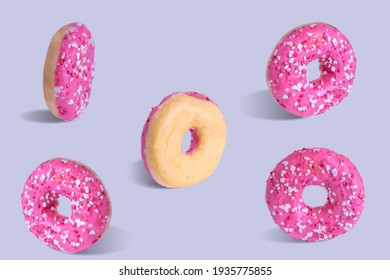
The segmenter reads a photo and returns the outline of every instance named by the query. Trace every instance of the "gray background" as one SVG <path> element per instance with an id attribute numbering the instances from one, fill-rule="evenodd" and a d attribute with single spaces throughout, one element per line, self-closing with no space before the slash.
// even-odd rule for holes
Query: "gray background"
<path id="1" fill-rule="evenodd" d="M 390 154 L 387 114 L 390 100 L 388 85 L 389 77 L 389 6 L 377 1 L 217 1 L 106 1 L 66 1 L 3 1 L 0 11 L 1 35 L 0 51 L 1 109 L 1 191 L 0 259 L 353 259 L 390 259 L 388 200 L 390 196 L 388 163 Z M 367 194 L 365 209 L 355 228 L 347 234 L 326 242 L 306 243 L 295 241 L 280 231 L 271 218 L 264 199 L 265 182 L 269 173 L 278 161 L 293 151 L 304 147 L 326 147 L 348 156 L 358 168 L 364 180 Z M 323 115 L 305 119 L 295 118 L 281 110 L 266 91 L 265 70 L 268 57 L 280 37 L 295 26 L 315 21 L 323 21 L 338 27 L 351 41 L 358 59 L 356 79 L 351 94 L 340 105 Z M 21 211 L 20 195 L 27 177 L 41 162 L 59 156 L 71 158 L 87 164 L 99 174 L 110 194 L 113 205 L 113 215 L 110 229 L 97 245 L 82 253 L 74 255 L 62 253 L 49 248 L 34 237 L 25 226 Z M 228 130 L 227 144 L 220 165 L 211 177 L 197 185 L 180 189 L 166 189 L 155 185 L 145 172 L 140 157 L 140 137 L 142 128 L 151 107 L 159 103 L 164 96 L 173 92 L 195 90 L 208 95 L 218 103 L 226 119 Z M 72 21 L 81 21 L 91 29 L 96 45 L 96 70 L 90 105 L 80 119 L 70 123 L 58 122 L 48 112 L 43 98 L 42 75 L 46 51 L 51 37 L 58 28 Z"/>

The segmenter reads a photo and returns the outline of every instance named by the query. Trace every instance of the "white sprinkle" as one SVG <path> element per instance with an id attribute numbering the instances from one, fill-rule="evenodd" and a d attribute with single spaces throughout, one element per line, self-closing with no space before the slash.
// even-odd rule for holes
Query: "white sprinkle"
<path id="1" fill-rule="evenodd" d="M 54 95 L 56 95 L 56 96 L 62 91 L 63 87 L 64 86 L 58 86 L 54 87 Z"/>
<path id="2" fill-rule="evenodd" d="M 68 102 L 68 105 L 73 105 L 74 104 L 74 100 L 72 99 L 71 98 Z"/>
<path id="3" fill-rule="evenodd" d="M 288 95 L 287 94 L 283 94 L 282 97 L 282 99 L 288 99 Z"/>
<path id="4" fill-rule="evenodd" d="M 332 174 L 335 178 L 337 176 L 338 172 L 336 168 L 335 168 L 333 169 L 332 170 Z"/>
<path id="5" fill-rule="evenodd" d="M 71 27 L 66 30 L 66 34 L 74 33 L 73 32 L 77 29 L 73 26 Z"/>
<path id="6" fill-rule="evenodd" d="M 281 205 L 278 207 L 282 209 L 286 212 L 288 212 L 288 211 L 291 207 L 291 205 L 289 204 L 283 204 L 285 205 Z"/>
<path id="7" fill-rule="evenodd" d="M 291 165 L 290 168 L 291 172 L 294 172 L 296 168 L 294 165 Z"/>
<path id="8" fill-rule="evenodd" d="M 292 89 L 296 90 L 300 92 L 302 87 L 303 87 L 303 84 L 299 82 L 298 84 L 297 82 L 297 85 L 292 86 Z"/>
<path id="9" fill-rule="evenodd" d="M 348 231 L 349 230 L 351 229 L 353 225 L 350 223 L 345 223 L 344 230 Z"/>
<path id="10" fill-rule="evenodd" d="M 93 230 L 92 230 L 88 233 L 91 235 L 95 235 L 97 233 Z"/>
<path id="11" fill-rule="evenodd" d="M 75 221 L 77 225 L 77 227 L 79 227 L 86 224 L 85 222 L 80 220 L 81 219 L 76 218 Z"/>

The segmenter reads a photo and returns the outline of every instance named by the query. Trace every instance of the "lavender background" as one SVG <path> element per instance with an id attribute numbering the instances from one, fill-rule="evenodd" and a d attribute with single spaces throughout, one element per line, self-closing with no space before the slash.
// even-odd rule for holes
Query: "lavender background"
<path id="1" fill-rule="evenodd" d="M 388 29 L 390 23 L 386 1 L 157 1 L 69 1 L 7 1 L 0 10 L 1 37 L 0 52 L 1 109 L 0 114 L 1 137 L 0 156 L 1 192 L 0 259 L 390 259 L 388 202 L 390 194 L 388 174 L 390 152 L 387 114 L 390 97 L 387 86 L 390 62 Z M 364 180 L 367 195 L 365 209 L 355 228 L 347 234 L 326 242 L 306 243 L 293 240 L 279 230 L 272 220 L 264 200 L 265 180 L 276 163 L 294 150 L 303 147 L 327 147 L 347 156 L 356 164 Z M 80 254 L 65 254 L 49 248 L 34 237 L 25 226 L 21 211 L 20 195 L 27 176 L 43 161 L 58 156 L 75 159 L 88 165 L 99 174 L 110 194 L 113 205 L 113 215 L 110 229 L 97 245 Z M 284 112 L 272 99 L 266 89 L 265 70 L 268 57 L 281 36 L 297 25 L 321 20 L 337 27 L 351 40 L 357 59 L 357 76 L 350 96 L 334 109 L 320 116 L 304 119 L 296 118 Z M 151 108 L 173 91 L 199 91 L 209 96 L 219 104 L 227 123 L 228 137 L 224 155 L 215 173 L 208 179 L 194 186 L 180 189 L 165 189 L 156 185 L 145 172 L 140 157 L 140 138 L 142 127 Z M 96 45 L 96 70 L 90 106 L 79 120 L 69 123 L 58 121 L 48 113 L 43 97 L 42 74 L 46 51 L 52 35 L 62 26 L 73 21 L 84 22 L 92 32 Z"/>

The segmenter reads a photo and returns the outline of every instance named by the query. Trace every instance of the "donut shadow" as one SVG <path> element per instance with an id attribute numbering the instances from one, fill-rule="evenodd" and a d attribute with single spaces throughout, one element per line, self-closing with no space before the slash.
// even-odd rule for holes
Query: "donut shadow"
<path id="1" fill-rule="evenodd" d="M 39 123 L 63 123 L 64 121 L 60 119 L 55 117 L 49 110 L 45 109 L 40 109 L 38 110 L 34 110 L 23 113 L 20 116 L 22 119 L 27 121 Z"/>
<path id="2" fill-rule="evenodd" d="M 156 183 L 149 175 L 146 170 L 144 166 L 144 164 L 142 160 L 136 160 L 131 164 L 130 169 L 130 175 L 131 179 L 135 181 L 137 184 L 145 187 L 157 189 L 165 189 L 165 188 Z"/>
<path id="3" fill-rule="evenodd" d="M 274 228 L 272 229 L 268 229 L 261 232 L 261 237 L 267 240 L 272 242 L 287 243 L 298 243 L 302 244 L 303 243 L 307 243 L 307 242 L 295 239 L 291 237 L 282 231 L 278 228 Z"/>
<path id="4" fill-rule="evenodd" d="M 263 119 L 272 120 L 294 120 L 301 119 L 300 117 L 289 113 L 279 106 L 277 102 L 273 99 L 268 90 L 263 90 L 255 92 L 246 95 L 242 97 L 241 102 L 241 108 L 243 112 L 250 116 Z"/>
<path id="5" fill-rule="evenodd" d="M 127 248 L 129 244 L 129 233 L 123 229 L 115 226 L 110 226 L 107 231 L 100 239 L 96 244 L 89 248 L 76 254 L 81 255 L 99 255 L 112 253 L 117 252 L 123 250 Z"/>

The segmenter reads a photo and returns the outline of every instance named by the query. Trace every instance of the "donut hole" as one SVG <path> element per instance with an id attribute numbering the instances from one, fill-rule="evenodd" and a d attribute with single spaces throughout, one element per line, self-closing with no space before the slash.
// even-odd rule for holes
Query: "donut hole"
<path id="1" fill-rule="evenodd" d="M 306 76 L 306 80 L 309 81 L 313 81 L 319 79 L 321 75 L 320 67 L 320 63 L 318 60 L 314 60 L 308 63 L 310 64 L 307 65 Z"/>
<path id="2" fill-rule="evenodd" d="M 198 140 L 197 129 L 195 128 L 190 128 L 184 135 L 182 139 L 182 143 L 181 150 L 182 154 L 189 154 L 193 153 L 196 149 L 198 145 Z"/>
<path id="3" fill-rule="evenodd" d="M 71 202 L 70 201 L 67 197 L 63 196 L 60 196 L 58 199 L 58 203 L 57 210 L 58 214 L 59 214 L 66 217 L 70 217 L 72 212 L 71 206 Z"/>
<path id="4" fill-rule="evenodd" d="M 310 185 L 312 186 L 307 186 L 303 191 L 302 198 L 305 204 L 313 208 L 316 207 L 320 207 L 325 205 L 327 201 L 328 193 L 325 187 L 316 185 Z"/>

